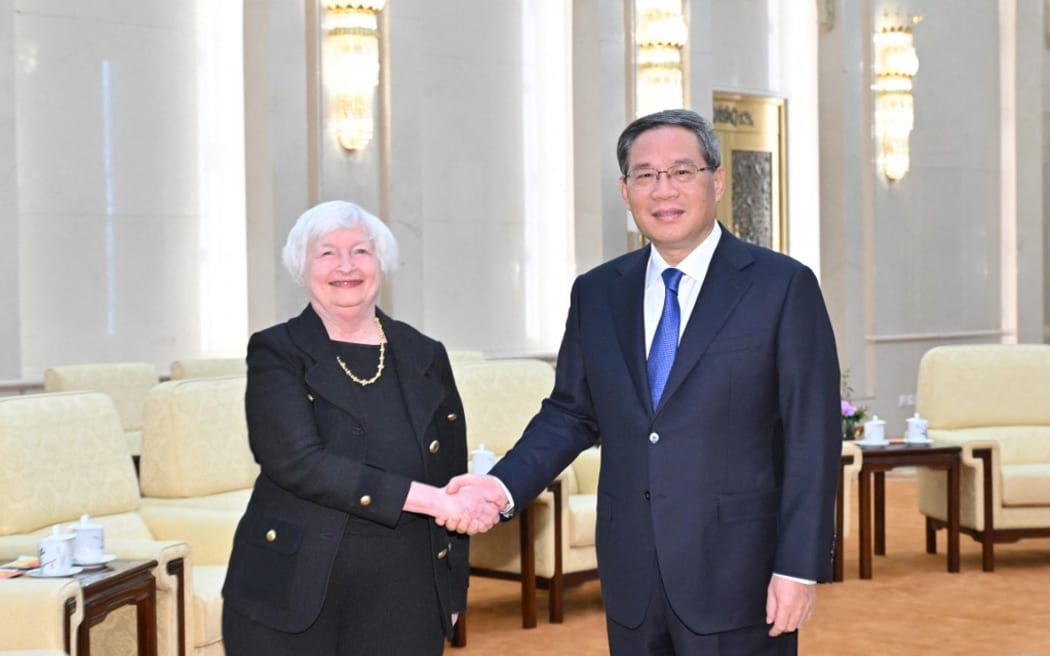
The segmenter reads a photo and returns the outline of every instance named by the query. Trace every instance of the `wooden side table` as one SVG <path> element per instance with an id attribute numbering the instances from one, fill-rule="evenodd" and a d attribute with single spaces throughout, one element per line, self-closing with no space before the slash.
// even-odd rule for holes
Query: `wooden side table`
<path id="1" fill-rule="evenodd" d="M 947 471 L 948 546 L 947 571 L 955 574 L 960 571 L 959 537 L 960 533 L 959 514 L 961 447 L 932 444 L 891 443 L 883 446 L 871 445 L 856 442 L 863 454 L 859 478 L 860 534 L 860 579 L 872 579 L 872 553 L 885 556 L 885 472 L 901 466 L 920 466 Z M 872 501 L 874 501 L 874 541 L 872 526 Z M 874 499 L 872 499 L 872 481 L 874 477 Z"/>
<path id="2" fill-rule="evenodd" d="M 77 653 L 81 656 L 90 656 L 91 650 L 89 635 L 90 628 L 100 623 L 114 610 L 126 605 L 135 605 L 137 614 L 138 656 L 157 656 L 157 640 L 156 581 L 151 571 L 157 566 L 156 560 L 116 560 L 101 569 L 85 571 L 75 577 L 82 587 L 84 600 L 84 618 L 77 632 Z M 73 609 L 67 609 L 67 614 L 71 614 Z"/>

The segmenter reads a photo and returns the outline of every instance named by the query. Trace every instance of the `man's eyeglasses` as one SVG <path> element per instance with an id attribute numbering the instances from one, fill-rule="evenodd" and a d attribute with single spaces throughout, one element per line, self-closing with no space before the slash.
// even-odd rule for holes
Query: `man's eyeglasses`
<path id="1" fill-rule="evenodd" d="M 630 186 L 643 189 L 653 187 L 658 181 L 661 174 L 666 174 L 671 182 L 676 185 L 685 185 L 694 181 L 699 173 L 717 168 L 710 166 L 699 167 L 691 164 L 678 164 L 666 170 L 660 170 L 650 167 L 641 167 L 628 172 L 624 179 Z"/>

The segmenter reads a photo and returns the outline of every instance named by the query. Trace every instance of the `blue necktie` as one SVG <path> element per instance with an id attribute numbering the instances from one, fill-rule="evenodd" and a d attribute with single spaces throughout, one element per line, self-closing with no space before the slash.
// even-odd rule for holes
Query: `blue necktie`
<path id="1" fill-rule="evenodd" d="M 657 408 L 673 364 L 678 345 L 680 321 L 680 312 L 677 291 L 683 272 L 674 268 L 666 268 L 662 274 L 665 286 L 664 307 L 651 344 L 648 360 L 648 372 L 653 410 Z"/>

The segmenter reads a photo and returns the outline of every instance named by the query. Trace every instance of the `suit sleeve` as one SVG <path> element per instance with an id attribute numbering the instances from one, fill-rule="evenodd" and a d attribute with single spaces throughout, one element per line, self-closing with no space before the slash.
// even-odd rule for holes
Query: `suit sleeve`
<path id="1" fill-rule="evenodd" d="M 834 531 L 834 512 L 841 448 L 839 409 L 840 374 L 835 341 L 829 318 L 816 278 L 808 268 L 800 267 L 789 283 L 777 338 L 777 361 L 779 402 L 784 432 L 784 457 L 783 490 L 780 512 L 780 535 L 774 565 L 775 573 L 825 582 L 831 578 Z"/>
<path id="2" fill-rule="evenodd" d="M 586 374 L 582 341 L 580 283 L 578 278 L 572 289 L 571 302 L 564 335 L 558 356 L 554 389 L 548 398 L 542 402 L 540 412 L 530 421 L 518 443 L 496 464 L 491 473 L 502 481 L 512 494 L 516 508 L 525 507 L 584 450 L 598 442 L 598 432 Z"/>

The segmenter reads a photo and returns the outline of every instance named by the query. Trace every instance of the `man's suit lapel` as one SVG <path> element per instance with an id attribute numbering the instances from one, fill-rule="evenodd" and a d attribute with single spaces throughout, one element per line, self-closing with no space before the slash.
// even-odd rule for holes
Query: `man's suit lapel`
<path id="1" fill-rule="evenodd" d="M 648 412 L 652 412 L 645 352 L 644 306 L 645 276 L 651 245 L 630 254 L 622 260 L 618 270 L 620 277 L 614 281 L 611 297 L 614 325 L 633 385 L 638 395 L 639 401 Z"/>
<path id="2" fill-rule="evenodd" d="M 754 261 L 744 244 L 723 227 L 722 235 L 713 257 L 695 305 L 682 337 L 658 410 L 662 409 L 693 370 L 717 333 L 752 283 L 746 268 Z"/>

